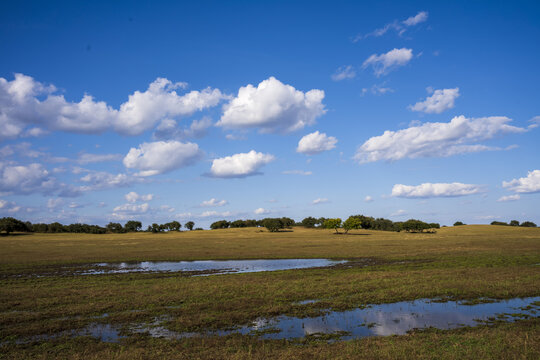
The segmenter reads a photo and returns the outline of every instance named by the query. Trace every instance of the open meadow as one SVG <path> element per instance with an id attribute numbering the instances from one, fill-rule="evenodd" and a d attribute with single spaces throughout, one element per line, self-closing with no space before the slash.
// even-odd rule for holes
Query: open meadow
<path id="1" fill-rule="evenodd" d="M 486 325 L 445 330 L 431 328 L 402 335 L 368 337 L 344 341 L 330 337 L 306 337 L 298 339 L 263 339 L 254 334 L 207 335 L 173 339 L 153 337 L 147 332 L 133 333 L 133 324 L 151 324 L 161 318 L 160 327 L 176 333 L 217 331 L 249 324 L 258 319 L 280 316 L 313 317 L 328 311 L 345 311 L 371 304 L 384 304 L 421 299 L 435 299 L 439 301 L 462 300 L 472 304 L 492 299 L 508 299 L 540 296 L 540 229 L 503 226 L 473 225 L 441 228 L 434 234 L 352 230 L 349 235 L 335 234 L 330 230 L 295 228 L 291 231 L 273 233 L 257 228 L 172 232 L 162 234 L 140 233 L 94 235 L 82 234 L 24 234 L 0 237 L 0 359 L 47 358 L 101 359 L 186 358 L 276 358 L 291 359 L 336 358 L 501 358 L 536 359 L 540 357 L 540 320 L 537 316 L 527 316 L 515 322 L 493 321 Z M 332 267 L 266 272 L 202 276 L 177 272 L 121 273 L 82 275 L 78 273 L 96 263 L 116 262 L 239 259 L 288 259 L 322 258 L 350 261 Z M 111 342 L 88 336 L 75 336 L 77 331 L 97 324 L 119 329 L 120 337 Z"/>

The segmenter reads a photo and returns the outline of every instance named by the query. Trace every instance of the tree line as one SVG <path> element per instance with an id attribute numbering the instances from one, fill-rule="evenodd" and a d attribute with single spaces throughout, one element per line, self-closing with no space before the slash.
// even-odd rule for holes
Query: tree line
<path id="1" fill-rule="evenodd" d="M 48 223 L 38 223 L 34 224 L 16 219 L 11 217 L 0 218 L 0 233 L 4 232 L 8 234 L 12 232 L 58 233 L 85 233 L 94 234 L 117 233 L 137 232 L 142 231 L 142 223 L 139 221 L 129 220 L 124 225 L 115 222 L 111 222 L 104 227 L 97 225 L 91 225 L 80 223 L 65 225 L 58 222 Z M 173 231 L 180 231 L 182 224 L 177 221 L 172 221 L 164 224 L 153 223 L 147 227 L 146 231 L 154 233 Z M 189 221 L 184 224 L 185 228 L 189 230 L 203 230 L 200 228 L 194 228 L 195 224 L 193 221 Z"/>

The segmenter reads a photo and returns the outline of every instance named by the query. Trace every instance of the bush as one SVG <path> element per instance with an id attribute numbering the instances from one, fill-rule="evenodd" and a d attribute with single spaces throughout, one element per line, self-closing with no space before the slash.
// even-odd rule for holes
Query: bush
<path id="1" fill-rule="evenodd" d="M 521 227 L 536 227 L 538 226 L 534 223 L 530 221 L 526 221 L 520 224 Z"/>
<path id="2" fill-rule="evenodd" d="M 498 221 L 495 221 L 491 222 L 491 225 L 495 225 L 508 226 L 508 224 L 504 222 Z"/>
<path id="3" fill-rule="evenodd" d="M 463 222 L 459 221 L 456 222 L 452 225 L 455 226 L 460 226 L 465 225 Z"/>

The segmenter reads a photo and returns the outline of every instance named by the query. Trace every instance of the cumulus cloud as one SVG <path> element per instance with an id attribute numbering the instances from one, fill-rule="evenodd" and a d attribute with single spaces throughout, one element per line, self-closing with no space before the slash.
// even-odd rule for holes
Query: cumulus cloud
<path id="1" fill-rule="evenodd" d="M 392 216 L 402 216 L 407 215 L 407 211 L 402 209 L 400 209 L 395 212 L 389 215 Z"/>
<path id="2" fill-rule="evenodd" d="M 335 73 L 331 76 L 332 80 L 337 81 L 341 81 L 341 80 L 354 78 L 356 76 L 356 72 L 353 66 L 349 65 L 345 66 L 342 66 L 337 69 Z"/>
<path id="3" fill-rule="evenodd" d="M 270 212 L 270 211 L 263 208 L 256 208 L 258 209 L 254 210 L 254 213 L 258 215 L 269 214 Z"/>
<path id="4" fill-rule="evenodd" d="M 540 126 L 540 116 L 534 116 L 533 118 L 528 121 L 532 123 L 527 127 L 530 129 L 536 128 Z"/>
<path id="5" fill-rule="evenodd" d="M 223 94 L 217 89 L 208 88 L 201 91 L 191 91 L 180 96 L 175 89 L 186 87 L 186 83 L 174 83 L 164 78 L 157 78 L 144 92 L 136 91 L 117 110 L 102 101 L 96 101 L 91 95 L 85 94 L 79 102 L 70 102 L 57 93 L 56 87 L 45 85 L 24 74 L 15 74 L 14 80 L 10 81 L 0 77 L 0 126 L 3 130 L 0 134 L 0 139 L 42 135 L 45 130 L 57 130 L 80 133 L 100 133 L 110 129 L 126 135 L 138 135 L 151 128 L 162 119 L 190 115 L 197 111 L 216 106 L 220 101 L 229 97 Z"/>
<path id="6" fill-rule="evenodd" d="M 327 203 L 330 201 L 326 198 L 318 198 L 314 200 L 313 199 L 312 204 L 315 205 L 321 204 L 325 203 Z"/>
<path id="7" fill-rule="evenodd" d="M 416 186 L 412 186 L 400 184 L 394 184 L 392 191 L 392 196 L 406 198 L 421 198 L 444 197 L 456 197 L 476 194 L 482 192 L 483 190 L 481 186 L 473 184 L 466 184 L 456 182 L 452 183 L 426 183 Z"/>
<path id="8" fill-rule="evenodd" d="M 137 182 L 141 182 L 141 178 L 134 177 L 123 173 L 115 174 L 110 173 L 101 171 L 89 171 L 82 169 L 88 173 L 79 179 L 79 180 L 85 184 L 79 188 L 82 191 L 87 191 L 100 190 L 118 187 L 123 187 L 131 185 Z"/>
<path id="9" fill-rule="evenodd" d="M 397 68 L 398 67 L 406 65 L 413 57 L 412 49 L 403 48 L 399 49 L 394 48 L 394 49 L 380 55 L 374 54 L 364 61 L 362 66 L 364 69 L 370 66 L 372 67 L 374 72 L 377 77 L 384 75 Z"/>
<path id="10" fill-rule="evenodd" d="M 507 189 L 514 192 L 519 193 L 535 193 L 540 192 L 540 170 L 535 170 L 528 172 L 527 177 L 523 177 L 518 179 L 514 179 L 507 182 L 503 180 L 502 186 Z"/>
<path id="11" fill-rule="evenodd" d="M 398 21 L 396 20 L 391 23 L 385 25 L 384 27 L 376 29 L 373 31 L 364 35 L 360 34 L 353 38 L 353 42 L 370 37 L 378 37 L 382 36 L 391 30 L 397 32 L 401 36 L 410 27 L 415 26 L 423 22 L 427 21 L 428 17 L 428 12 L 424 11 L 420 11 L 419 13 L 406 19 L 402 21 Z"/>
<path id="12" fill-rule="evenodd" d="M 159 142 L 143 143 L 137 148 L 131 148 L 123 160 L 124 165 L 128 168 L 140 170 L 136 175 L 143 176 L 151 176 L 167 172 L 190 165 L 197 161 L 203 155 L 197 144 L 191 143 L 184 143 L 176 141 L 157 141 Z"/>
<path id="13" fill-rule="evenodd" d="M 99 154 L 81 153 L 83 154 L 79 154 L 77 161 L 80 164 L 84 165 L 84 164 L 101 162 L 114 161 L 118 161 L 122 159 L 122 155 L 120 154 Z"/>
<path id="14" fill-rule="evenodd" d="M 365 197 L 364 201 L 367 202 L 371 202 L 375 200 L 370 196 L 369 195 Z"/>
<path id="15" fill-rule="evenodd" d="M 446 110 L 453 108 L 455 100 L 459 95 L 459 88 L 455 88 L 451 89 L 443 89 L 435 90 L 432 96 L 426 98 L 425 101 L 418 102 L 414 105 L 409 106 L 409 110 L 410 109 L 414 111 L 419 111 L 427 113 L 435 113 L 439 114 Z"/>
<path id="16" fill-rule="evenodd" d="M 212 211 L 205 211 L 196 217 L 202 218 L 221 217 L 229 217 L 233 215 L 234 214 L 229 211 L 222 212 Z"/>
<path id="17" fill-rule="evenodd" d="M 214 159 L 210 171 L 212 176 L 217 177 L 226 178 L 243 177 L 260 174 L 259 169 L 264 165 L 276 159 L 272 154 L 265 154 L 252 150 L 247 153 L 241 153 L 221 158 Z"/>
<path id="18" fill-rule="evenodd" d="M 287 171 L 283 171 L 282 174 L 293 175 L 300 175 L 307 176 L 312 175 L 312 173 L 311 171 L 295 170 L 285 170 Z"/>
<path id="19" fill-rule="evenodd" d="M 514 195 L 503 196 L 501 197 L 496 201 L 501 202 L 516 201 L 520 199 L 520 195 L 518 194 L 516 194 Z"/>
<path id="20" fill-rule="evenodd" d="M 128 203 L 117 206 L 113 209 L 112 216 L 118 219 L 126 220 L 133 216 L 137 216 L 147 214 L 150 209 L 149 203 L 136 204 L 132 203 Z"/>
<path id="21" fill-rule="evenodd" d="M 223 107 L 224 111 L 217 125 L 226 128 L 246 129 L 251 128 L 259 128 L 262 133 L 287 133 L 297 130 L 314 123 L 317 117 L 323 115 L 326 111 L 322 102 L 324 95 L 324 90 L 313 89 L 305 93 L 281 82 L 273 77 L 263 81 L 256 87 L 250 84 L 240 88 L 236 97 Z"/>
<path id="22" fill-rule="evenodd" d="M 8 213 L 10 214 L 15 213 L 20 211 L 22 207 L 18 205 L 14 202 L 0 199 L 0 213 Z M 27 211 L 31 211 L 33 209 L 28 208 Z"/>
<path id="23" fill-rule="evenodd" d="M 513 126 L 508 124 L 512 119 L 499 116 L 476 118 L 467 118 L 462 115 L 454 118 L 448 123 L 427 123 L 397 131 L 386 131 L 381 135 L 370 138 L 358 148 L 354 158 L 361 163 L 372 162 L 382 160 L 388 160 L 392 161 L 407 158 L 432 157 L 444 157 L 466 153 L 490 150 L 499 150 L 501 149 L 478 144 L 479 141 L 487 140 L 497 136 L 512 133 L 524 133 L 527 129 Z"/>
<path id="24" fill-rule="evenodd" d="M 7 194 L 23 194 L 36 193 L 51 194 L 59 189 L 59 185 L 55 178 L 49 175 L 49 171 L 44 168 L 41 164 L 35 163 L 24 165 L 19 165 L 10 163 L 0 162 L 0 193 Z"/>
<path id="25" fill-rule="evenodd" d="M 51 211 L 56 211 L 60 208 L 62 208 L 64 204 L 64 200 L 60 198 L 54 198 L 56 199 L 50 198 L 47 202 L 47 208 Z"/>
<path id="26" fill-rule="evenodd" d="M 312 155 L 320 153 L 329 150 L 333 149 L 338 141 L 335 137 L 328 136 L 324 133 L 319 133 L 319 130 L 309 134 L 302 137 L 298 144 L 296 151 L 303 154 Z"/>
<path id="27" fill-rule="evenodd" d="M 124 197 L 128 203 L 134 203 L 140 201 L 150 201 L 152 200 L 154 195 L 152 194 L 139 195 L 138 193 L 132 191 L 125 195 Z"/>
<path id="28" fill-rule="evenodd" d="M 170 119 L 165 119 L 161 121 L 153 135 L 157 139 L 176 139 L 197 138 L 201 138 L 207 134 L 207 130 L 212 124 L 212 120 L 208 117 L 204 117 L 199 120 L 193 120 L 191 124 L 188 128 L 180 128 L 176 120 Z"/>
<path id="29" fill-rule="evenodd" d="M 199 205 L 202 207 L 220 207 L 228 204 L 229 203 L 225 200 L 218 200 L 214 198 L 209 199 L 211 200 L 204 201 Z"/>

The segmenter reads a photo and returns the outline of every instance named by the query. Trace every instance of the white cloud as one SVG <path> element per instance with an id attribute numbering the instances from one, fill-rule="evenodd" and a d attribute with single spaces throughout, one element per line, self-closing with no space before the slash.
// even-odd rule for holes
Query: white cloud
<path id="1" fill-rule="evenodd" d="M 527 177 L 523 177 L 518 179 L 514 179 L 507 182 L 503 180 L 502 186 L 507 189 L 514 192 L 519 193 L 533 193 L 540 192 L 540 170 L 535 170 L 528 172 Z"/>
<path id="2" fill-rule="evenodd" d="M 397 131 L 385 131 L 383 135 L 372 137 L 359 147 L 354 158 L 361 163 L 372 162 L 382 160 L 388 160 L 392 161 L 407 158 L 432 157 L 443 157 L 466 153 L 490 150 L 501 150 L 476 143 L 480 141 L 487 140 L 499 135 L 514 133 L 522 133 L 528 130 L 507 124 L 512 120 L 506 117 L 467 118 L 462 115 L 454 118 L 448 123 L 427 123 Z"/>
<path id="3" fill-rule="evenodd" d="M 47 202 L 47 208 L 51 211 L 55 211 L 64 206 L 64 200 L 60 198 L 54 198 L 56 199 L 50 198 Z"/>
<path id="4" fill-rule="evenodd" d="M 150 201 L 152 200 L 154 195 L 152 194 L 140 195 L 137 193 L 132 191 L 125 195 L 124 198 L 130 203 L 134 203 L 140 200 L 141 201 Z"/>
<path id="5" fill-rule="evenodd" d="M 300 175 L 307 176 L 312 175 L 312 173 L 311 171 L 295 170 L 285 170 L 287 171 L 283 171 L 282 174 L 293 175 Z"/>
<path id="6" fill-rule="evenodd" d="M 208 129 L 212 124 L 212 120 L 208 117 L 204 117 L 199 120 L 193 120 L 189 128 L 179 128 L 176 120 L 170 119 L 166 119 L 162 120 L 156 129 L 153 136 L 157 139 L 175 139 L 196 138 L 200 138 L 206 135 Z"/>
<path id="7" fill-rule="evenodd" d="M 124 164 L 127 168 L 141 170 L 137 175 L 142 176 L 150 176 L 165 173 L 192 164 L 200 158 L 202 154 L 197 144 L 191 143 L 183 143 L 176 141 L 157 141 L 159 142 L 143 143 L 137 148 L 131 148 L 123 161 Z"/>
<path id="8" fill-rule="evenodd" d="M 256 208 L 258 209 L 254 210 L 254 213 L 258 215 L 269 214 L 270 212 L 270 211 L 263 208 Z"/>
<path id="9" fill-rule="evenodd" d="M 175 83 L 163 78 L 157 78 L 144 92 L 136 91 L 116 110 L 102 101 L 95 101 L 91 95 L 85 94 L 80 102 L 69 102 L 61 95 L 56 94 L 58 90 L 53 86 L 46 86 L 30 77 L 22 74 L 15 74 L 15 80 L 9 81 L 0 77 L 0 126 L 3 130 L 0 134 L 0 140 L 22 136 L 35 136 L 42 135 L 45 131 L 41 127 L 51 130 L 59 130 L 80 133 L 100 133 L 107 130 L 114 130 L 127 135 L 138 135 L 151 128 L 162 119 L 189 115 L 207 108 L 215 106 L 223 99 L 230 98 L 216 89 L 207 88 L 201 91 L 194 91 L 181 95 L 177 95 L 176 89 L 185 87 L 186 83 Z"/>
<path id="10" fill-rule="evenodd" d="M 466 184 L 454 182 L 455 183 L 426 183 L 416 186 L 412 186 L 400 184 L 394 184 L 392 191 L 392 196 L 396 197 L 411 198 L 420 198 L 443 197 L 454 197 L 470 195 L 479 193 L 483 190 L 481 186 L 473 184 Z"/>
<path id="11" fill-rule="evenodd" d="M 540 126 L 540 116 L 536 116 L 529 120 L 530 123 L 531 121 L 531 125 L 528 126 L 529 130 L 530 129 L 536 128 Z"/>
<path id="12" fill-rule="evenodd" d="M 86 184 L 80 187 L 80 191 L 88 191 L 108 189 L 111 188 L 128 186 L 132 184 L 137 182 L 141 182 L 142 179 L 124 174 L 123 173 L 117 174 L 112 174 L 107 172 L 103 172 L 97 171 L 95 172 L 91 171 L 84 176 L 79 179 L 82 182 Z"/>
<path id="13" fill-rule="evenodd" d="M 222 212 L 212 211 L 206 211 L 197 216 L 197 217 L 201 218 L 218 217 L 229 217 L 233 215 L 234 214 L 229 211 Z"/>
<path id="14" fill-rule="evenodd" d="M 312 204 L 315 205 L 321 204 L 325 203 L 327 203 L 330 201 L 326 198 L 318 198 L 314 200 L 313 199 Z"/>
<path id="15" fill-rule="evenodd" d="M 392 216 L 402 216 L 407 215 L 407 211 L 402 209 L 400 209 L 395 212 L 389 215 Z"/>
<path id="16" fill-rule="evenodd" d="M 421 11 L 416 15 L 408 18 L 402 21 L 394 21 L 391 23 L 387 24 L 383 27 L 375 30 L 367 34 L 363 35 L 358 35 L 354 37 L 353 42 L 370 37 L 379 37 L 385 34 L 391 30 L 396 31 L 401 37 L 408 28 L 423 22 L 427 21 L 428 17 L 428 12 L 424 11 Z"/>
<path id="17" fill-rule="evenodd" d="M 228 204 L 229 203 L 225 200 L 218 200 L 214 198 L 209 199 L 211 200 L 204 201 L 199 205 L 202 207 L 220 207 Z"/>
<path id="18" fill-rule="evenodd" d="M 252 150 L 247 153 L 241 153 L 221 158 L 214 159 L 210 171 L 212 176 L 226 178 L 243 177 L 260 174 L 258 171 L 262 166 L 276 159 L 272 154 L 265 154 Z"/>
<path id="19" fill-rule="evenodd" d="M 113 161 L 118 161 L 122 159 L 122 155 L 120 154 L 97 154 L 83 153 L 78 156 L 77 162 L 84 165 L 84 164 L 100 162 Z"/>
<path id="20" fill-rule="evenodd" d="M 369 195 L 365 197 L 364 201 L 367 202 L 371 202 L 375 200 L 370 196 Z"/>
<path id="21" fill-rule="evenodd" d="M 501 197 L 496 201 L 501 202 L 515 201 L 520 199 L 520 195 L 518 194 L 514 194 L 516 195 L 512 195 L 504 196 Z"/>
<path id="22" fill-rule="evenodd" d="M 129 203 L 117 206 L 113 209 L 112 216 L 119 219 L 125 220 L 133 216 L 143 215 L 147 213 L 151 209 L 148 203 L 137 204 Z"/>
<path id="23" fill-rule="evenodd" d="M 348 65 L 346 66 L 342 66 L 337 69 L 335 73 L 331 76 L 332 80 L 337 81 L 341 81 L 341 80 L 354 78 L 356 76 L 356 72 L 352 65 Z"/>
<path id="24" fill-rule="evenodd" d="M 11 213 L 9 214 L 15 213 L 20 211 L 22 207 L 16 204 L 15 202 L 3 200 L 0 199 L 0 213 Z M 30 207 L 27 211 L 29 212 L 31 211 Z"/>
<path id="25" fill-rule="evenodd" d="M 449 89 L 435 90 L 432 96 L 426 98 L 426 100 L 421 102 L 417 102 L 414 106 L 409 106 L 409 110 L 410 109 L 414 111 L 419 111 L 427 113 L 435 113 L 439 114 L 446 110 L 453 108 L 454 106 L 455 99 L 460 96 L 459 92 L 459 88 Z"/>
<path id="26" fill-rule="evenodd" d="M 403 24 L 407 26 L 413 26 L 426 21 L 428 17 L 428 12 L 424 11 L 422 11 L 417 14 L 418 15 L 412 16 L 403 21 Z"/>
<path id="27" fill-rule="evenodd" d="M 0 193 L 11 194 L 11 193 L 20 194 L 38 193 L 51 194 L 59 189 L 59 185 L 55 178 L 50 176 L 48 171 L 40 164 L 34 163 L 27 165 L 19 165 L 8 163 L 0 162 Z"/>
<path id="28" fill-rule="evenodd" d="M 297 130 L 314 123 L 316 118 L 323 115 L 326 111 L 322 102 L 324 95 L 324 91 L 316 89 L 311 90 L 305 93 L 282 83 L 273 76 L 263 81 L 256 87 L 250 84 L 240 88 L 236 97 L 223 107 L 224 112 L 217 126 L 241 129 L 258 127 L 262 133 L 286 133 Z"/>
<path id="29" fill-rule="evenodd" d="M 317 154 L 321 152 L 333 149 L 338 141 L 335 137 L 328 136 L 324 133 L 319 133 L 319 130 L 302 137 L 298 144 L 296 151 L 300 153 L 311 155 Z"/>
<path id="30" fill-rule="evenodd" d="M 364 61 L 362 66 L 364 69 L 370 66 L 372 67 L 376 76 L 378 77 L 386 74 L 398 67 L 406 65 L 413 57 L 412 49 L 403 48 L 399 49 L 394 48 L 388 52 L 380 55 L 374 54 Z"/>
<path id="31" fill-rule="evenodd" d="M 393 89 L 389 87 L 384 87 L 384 83 L 380 85 L 375 84 L 370 87 L 372 88 L 362 88 L 361 93 L 360 95 L 363 96 L 370 92 L 374 95 L 383 95 L 385 94 L 394 92 L 394 89 Z"/>

